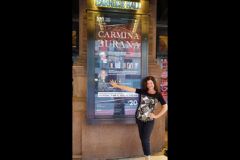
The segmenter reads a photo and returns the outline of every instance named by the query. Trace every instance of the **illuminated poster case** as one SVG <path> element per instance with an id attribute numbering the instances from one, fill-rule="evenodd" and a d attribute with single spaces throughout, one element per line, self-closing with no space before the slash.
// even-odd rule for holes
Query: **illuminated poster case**
<path id="1" fill-rule="evenodd" d="M 148 47 L 147 28 L 148 24 L 146 15 L 127 14 L 123 12 L 114 13 L 116 12 L 91 11 L 88 11 L 88 40 L 87 63 L 87 121 L 90 124 L 133 123 L 135 123 L 135 112 L 138 105 L 139 98 L 138 94 L 114 88 L 109 83 L 111 79 L 122 85 L 128 86 L 136 88 L 141 88 L 141 81 L 147 74 L 147 45 Z"/>

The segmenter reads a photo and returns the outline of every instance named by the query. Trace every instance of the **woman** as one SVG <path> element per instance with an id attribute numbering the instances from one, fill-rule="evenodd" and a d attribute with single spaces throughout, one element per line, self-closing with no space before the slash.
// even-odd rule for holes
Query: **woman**
<path id="1" fill-rule="evenodd" d="M 150 147 L 150 138 L 152 131 L 154 123 L 154 119 L 156 119 L 162 116 L 167 110 L 167 105 L 162 95 L 158 90 L 155 78 L 151 76 L 147 76 L 143 81 L 143 89 L 139 89 L 126 86 L 122 86 L 116 83 L 115 81 L 111 80 L 110 83 L 114 88 L 117 88 L 131 92 L 135 92 L 141 95 L 141 99 L 135 114 L 136 120 L 136 124 L 137 122 L 140 137 L 144 154 L 145 156 L 145 160 L 150 160 L 150 154 L 151 156 Z M 154 109 L 158 102 L 160 102 L 162 106 L 163 106 L 161 110 L 158 114 L 154 114 Z"/>

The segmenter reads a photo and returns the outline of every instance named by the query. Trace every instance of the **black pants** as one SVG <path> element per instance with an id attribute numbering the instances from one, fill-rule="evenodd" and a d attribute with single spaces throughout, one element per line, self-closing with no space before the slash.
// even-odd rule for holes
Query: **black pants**
<path id="1" fill-rule="evenodd" d="M 136 119 L 137 124 L 138 126 L 139 134 L 141 141 L 144 154 L 144 155 L 148 156 L 151 155 L 150 144 L 150 138 L 154 124 L 154 120 L 146 122 L 142 122 L 142 121 Z"/>

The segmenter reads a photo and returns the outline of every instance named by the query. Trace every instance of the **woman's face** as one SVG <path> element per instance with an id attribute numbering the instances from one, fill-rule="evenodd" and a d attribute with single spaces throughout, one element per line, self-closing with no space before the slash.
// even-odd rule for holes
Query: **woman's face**
<path id="1" fill-rule="evenodd" d="M 154 90 L 154 84 L 152 80 L 148 80 L 147 83 L 147 88 L 150 90 Z"/>

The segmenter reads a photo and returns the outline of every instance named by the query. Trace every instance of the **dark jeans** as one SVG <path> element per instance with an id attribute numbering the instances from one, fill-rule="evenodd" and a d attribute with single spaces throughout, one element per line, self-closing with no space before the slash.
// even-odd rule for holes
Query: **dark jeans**
<path id="1" fill-rule="evenodd" d="M 139 134 L 141 140 L 143 151 L 145 156 L 151 155 L 150 144 L 150 138 L 154 124 L 154 120 L 146 122 L 142 122 L 142 121 L 136 119 L 136 122 L 138 126 Z"/>

